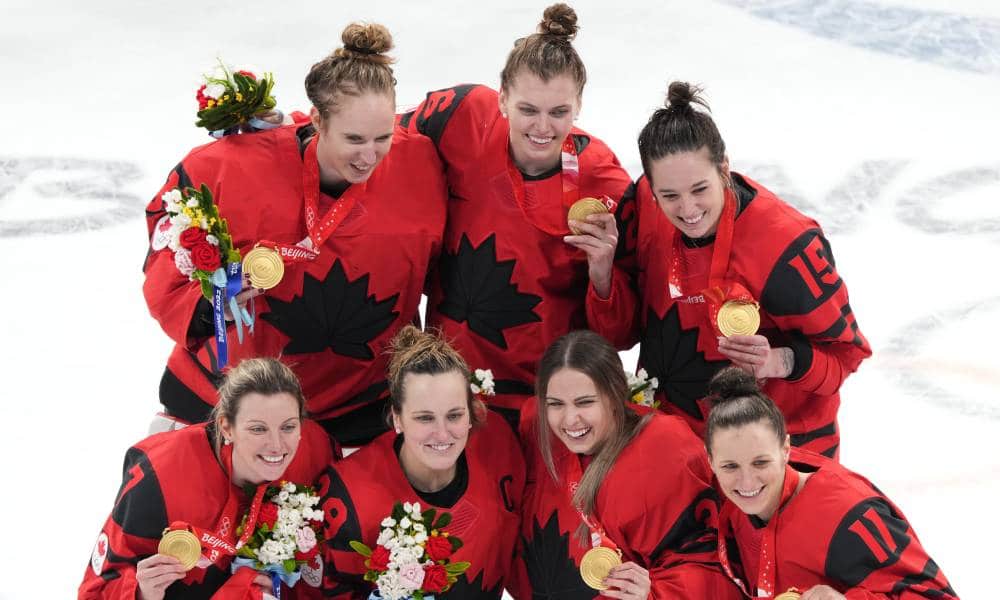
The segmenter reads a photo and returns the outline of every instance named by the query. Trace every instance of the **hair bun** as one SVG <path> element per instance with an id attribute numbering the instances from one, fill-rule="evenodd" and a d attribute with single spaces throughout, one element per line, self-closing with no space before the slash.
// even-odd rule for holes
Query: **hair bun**
<path id="1" fill-rule="evenodd" d="M 672 81 L 668 87 L 666 108 L 679 111 L 689 110 L 692 103 L 700 104 L 707 109 L 708 105 L 701 96 L 702 88 L 683 81 Z"/>
<path id="2" fill-rule="evenodd" d="M 343 30 L 341 37 L 344 46 L 334 53 L 339 57 L 365 59 L 381 63 L 389 63 L 393 60 L 384 54 L 393 48 L 393 37 L 385 26 L 375 23 L 352 23 Z"/>
<path id="3" fill-rule="evenodd" d="M 566 38 L 568 41 L 574 39 L 578 30 L 577 21 L 577 15 L 575 10 L 565 3 L 556 3 L 546 8 L 543 14 L 543 19 L 538 26 L 541 33 Z"/>
<path id="4" fill-rule="evenodd" d="M 755 378 L 744 370 L 734 366 L 729 366 L 719 371 L 708 383 L 708 392 L 710 396 L 714 396 L 717 402 L 759 394 L 760 390 Z"/>

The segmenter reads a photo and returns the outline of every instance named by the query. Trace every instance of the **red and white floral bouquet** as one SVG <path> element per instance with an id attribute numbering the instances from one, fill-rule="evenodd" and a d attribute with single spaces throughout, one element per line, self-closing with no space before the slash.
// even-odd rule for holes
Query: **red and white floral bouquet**
<path id="1" fill-rule="evenodd" d="M 276 593 L 281 580 L 290 587 L 294 586 L 301 576 L 301 569 L 308 564 L 315 568 L 318 563 L 317 556 L 323 545 L 323 512 L 316 507 L 320 499 L 312 487 L 299 485 L 284 480 L 276 486 L 268 486 L 256 516 L 252 511 L 245 516 L 236 533 L 241 540 L 247 526 L 253 526 L 254 530 L 245 543 L 239 546 L 232 567 L 233 572 L 244 566 L 250 566 L 257 570 L 271 574 Z"/>
<path id="2" fill-rule="evenodd" d="M 381 531 L 373 549 L 358 541 L 351 541 L 349 546 L 366 558 L 365 565 L 368 569 L 363 580 L 375 583 L 378 593 L 371 596 L 387 600 L 400 600 L 411 598 L 418 600 L 429 600 L 432 594 L 446 592 L 463 572 L 469 568 L 470 562 L 451 562 L 450 557 L 463 545 L 460 539 L 447 533 L 444 528 L 451 523 L 451 515 L 447 512 L 438 513 L 432 508 L 422 512 L 420 503 L 396 502 L 390 515 L 381 522 Z"/>
<path id="3" fill-rule="evenodd" d="M 198 107 L 196 126 L 207 128 L 210 133 L 223 132 L 251 123 L 257 116 L 270 112 L 277 105 L 272 93 L 274 83 L 272 73 L 265 73 L 259 76 L 249 68 L 234 69 L 226 65 L 220 60 L 214 72 L 204 76 L 203 83 L 196 92 Z"/>
<path id="4" fill-rule="evenodd" d="M 639 405 L 654 408 L 659 408 L 659 402 L 655 400 L 655 392 L 658 387 L 658 381 L 656 377 L 650 378 L 645 369 L 640 368 L 636 374 L 627 374 L 627 380 L 629 387 L 629 397 L 632 402 Z"/>

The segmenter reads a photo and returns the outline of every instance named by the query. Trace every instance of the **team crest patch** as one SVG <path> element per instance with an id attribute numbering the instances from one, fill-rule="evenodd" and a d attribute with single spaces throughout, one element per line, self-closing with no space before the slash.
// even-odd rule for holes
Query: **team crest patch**
<path id="1" fill-rule="evenodd" d="M 171 224 L 169 216 L 164 216 L 159 220 L 154 228 L 151 240 L 151 246 L 154 251 L 162 250 L 168 246 L 170 239 Z"/>
<path id="2" fill-rule="evenodd" d="M 301 567 L 301 577 L 308 585 L 319 588 L 322 582 L 323 566 L 321 557 L 317 555 L 312 560 Z"/>
<path id="3" fill-rule="evenodd" d="M 91 566 L 95 574 L 99 576 L 102 572 L 103 565 L 106 559 L 108 552 L 108 538 L 106 534 L 102 532 L 99 536 L 96 542 L 92 553 L 91 562 Z"/>

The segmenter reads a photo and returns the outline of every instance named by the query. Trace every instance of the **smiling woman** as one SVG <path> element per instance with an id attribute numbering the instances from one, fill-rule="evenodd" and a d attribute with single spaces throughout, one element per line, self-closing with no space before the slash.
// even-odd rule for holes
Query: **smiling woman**
<path id="1" fill-rule="evenodd" d="M 452 562 L 468 561 L 471 566 L 448 591 L 434 593 L 435 598 L 499 598 L 510 581 L 510 568 L 517 535 L 518 512 L 525 479 L 523 458 L 512 428 L 498 415 L 486 409 L 470 389 L 470 370 L 461 356 L 439 334 L 423 332 L 408 325 L 393 340 L 388 373 L 391 397 L 388 417 L 394 429 L 330 468 L 320 483 L 323 509 L 326 515 L 326 550 L 327 578 L 323 588 L 328 597 L 367 597 L 373 585 L 361 579 L 367 569 L 364 557 L 350 547 L 352 540 L 376 549 L 383 523 L 397 502 L 419 503 L 423 510 L 447 511 L 453 516 L 445 531 L 463 542 L 450 558 Z"/>
<path id="2" fill-rule="evenodd" d="M 304 401 L 298 380 L 290 369 L 275 359 L 250 359 L 228 371 L 212 422 L 150 436 L 130 449 L 126 455 L 123 481 L 110 517 L 105 522 L 79 590 L 79 598 L 93 599 L 133 597 L 142 600 L 173 598 L 243 597 L 256 587 L 271 592 L 271 578 L 245 567 L 230 576 L 230 567 L 237 542 L 237 526 L 253 498 L 271 482 L 281 479 L 310 486 L 333 458 L 329 438 L 319 426 L 304 418 Z M 209 540 L 192 568 L 171 555 L 163 554 L 157 546 L 166 529 L 190 531 L 202 541 Z"/>
<path id="3" fill-rule="evenodd" d="M 791 449 L 783 417 L 773 401 L 761 392 L 752 376 L 733 366 L 720 371 L 708 385 L 716 403 L 708 417 L 705 442 L 718 483 L 726 499 L 720 512 L 719 527 L 720 540 L 718 557 L 726 573 L 752 597 L 754 589 L 767 598 L 796 587 L 805 598 L 835 600 L 847 598 L 958 598 L 945 576 L 925 551 L 901 511 L 870 482 L 827 458 L 802 449 Z M 738 556 L 729 554 L 729 547 L 738 548 Z"/>

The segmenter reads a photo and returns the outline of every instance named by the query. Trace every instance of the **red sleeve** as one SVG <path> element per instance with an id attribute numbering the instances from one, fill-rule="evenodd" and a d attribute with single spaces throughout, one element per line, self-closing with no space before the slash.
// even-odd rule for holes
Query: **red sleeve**
<path id="1" fill-rule="evenodd" d="M 157 227 L 166 216 L 162 199 L 163 193 L 178 187 L 191 186 L 192 182 L 186 170 L 186 158 L 170 174 L 160 190 L 149 203 L 146 210 L 147 229 L 150 239 L 150 245 L 143 269 L 145 276 L 143 291 L 150 313 L 159 323 L 166 334 L 174 341 L 190 349 L 197 347 L 211 335 L 189 337 L 196 309 L 203 298 L 200 284 L 181 274 L 174 263 L 174 252 L 168 247 L 161 246 L 157 239 Z"/>
<path id="2" fill-rule="evenodd" d="M 429 92 L 424 101 L 413 110 L 403 114 L 399 119 L 400 125 L 406 129 L 427 136 L 433 141 L 445 163 L 451 166 L 469 160 L 474 160 L 487 129 L 486 125 L 499 115 L 498 95 L 495 91 L 482 85 L 464 84 Z"/>
<path id="3" fill-rule="evenodd" d="M 586 301 L 587 320 L 590 328 L 605 337 L 619 350 L 626 350 L 638 343 L 640 336 L 640 324 L 639 313 L 641 305 L 637 287 L 637 249 L 640 194 L 647 193 L 649 189 L 642 178 L 639 185 L 630 185 L 625 189 L 616 211 L 616 220 L 618 224 L 618 243 L 612 275 L 610 295 L 607 299 L 600 298 L 592 286 L 588 286 Z"/>
<path id="4" fill-rule="evenodd" d="M 788 338 L 784 343 L 794 351 L 795 365 L 788 379 L 801 389 L 819 395 L 834 395 L 848 375 L 856 370 L 862 360 L 871 356 L 870 346 L 860 331 L 849 303 L 847 288 L 837 272 L 829 243 L 818 228 L 811 228 L 798 235 L 784 250 L 768 276 L 761 295 L 762 306 Z"/>

